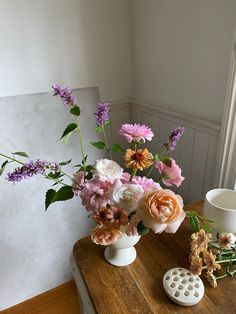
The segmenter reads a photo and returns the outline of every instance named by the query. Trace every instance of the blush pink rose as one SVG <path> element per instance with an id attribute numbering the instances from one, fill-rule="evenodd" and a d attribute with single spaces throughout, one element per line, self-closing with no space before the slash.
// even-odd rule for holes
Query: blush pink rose
<path id="1" fill-rule="evenodd" d="M 115 244 L 122 235 L 122 232 L 119 230 L 106 225 L 101 225 L 92 230 L 91 237 L 92 241 L 97 244 L 100 245 L 106 245 Z"/>
<path id="2" fill-rule="evenodd" d="M 81 192 L 80 196 L 82 200 L 82 205 L 85 206 L 86 210 L 91 211 L 95 210 L 99 210 L 101 208 L 106 207 L 107 204 L 110 204 L 110 200 L 108 198 L 108 192 L 112 185 L 112 183 L 108 181 L 102 181 L 96 178 L 85 183 L 84 187 Z"/>
<path id="3" fill-rule="evenodd" d="M 164 231 L 168 233 L 175 233 L 184 219 L 186 215 L 183 209 L 183 202 L 181 197 L 170 190 L 166 189 L 161 190 L 155 190 L 150 192 L 146 192 L 139 202 L 139 208 L 136 213 L 132 218 L 136 220 L 142 220 L 145 226 L 151 229 L 156 233 L 160 233 Z"/>
<path id="4" fill-rule="evenodd" d="M 159 183 L 156 183 L 153 179 L 145 177 L 138 176 L 134 176 L 130 182 L 132 184 L 133 184 L 141 186 L 144 191 L 145 191 L 153 189 L 162 189 Z"/>
<path id="5" fill-rule="evenodd" d="M 163 183 L 167 186 L 171 186 L 175 185 L 178 187 L 180 186 L 182 182 L 185 178 L 181 176 L 181 169 L 176 163 L 174 159 L 170 158 L 171 162 L 171 166 L 170 167 L 160 161 L 158 161 L 155 165 L 156 168 L 159 172 L 164 178 L 162 179 Z"/>

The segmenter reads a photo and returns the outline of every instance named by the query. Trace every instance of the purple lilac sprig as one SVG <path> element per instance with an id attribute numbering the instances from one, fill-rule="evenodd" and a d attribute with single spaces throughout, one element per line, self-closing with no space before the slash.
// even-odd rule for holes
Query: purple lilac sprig
<path id="1" fill-rule="evenodd" d="M 173 151 L 174 150 L 176 146 L 178 141 L 179 141 L 183 134 L 185 130 L 185 128 L 183 127 L 177 127 L 176 129 L 172 130 L 169 136 L 164 143 L 164 147 L 165 145 L 168 152 L 169 150 Z"/>
<path id="2" fill-rule="evenodd" d="M 109 120 L 109 108 L 108 110 L 109 103 L 107 103 L 99 102 L 97 108 L 97 110 L 95 114 L 96 118 L 96 122 L 98 126 L 102 126 L 106 123 L 105 122 Z"/>
<path id="3" fill-rule="evenodd" d="M 60 96 L 63 101 L 64 105 L 67 106 L 72 107 L 76 106 L 77 102 L 77 101 L 76 97 L 72 95 L 72 91 L 71 88 L 67 87 L 63 88 L 62 86 L 58 84 L 54 84 L 52 87 L 54 91 L 53 97 L 54 96 Z"/>
<path id="4" fill-rule="evenodd" d="M 7 175 L 6 179 L 11 182 L 19 182 L 23 180 L 38 174 L 45 174 L 46 169 L 47 170 L 58 171 L 59 167 L 56 163 L 51 163 L 46 161 L 42 161 L 38 159 L 38 160 L 29 162 L 24 164 L 23 166 L 17 168 L 12 172 L 7 174 Z"/>

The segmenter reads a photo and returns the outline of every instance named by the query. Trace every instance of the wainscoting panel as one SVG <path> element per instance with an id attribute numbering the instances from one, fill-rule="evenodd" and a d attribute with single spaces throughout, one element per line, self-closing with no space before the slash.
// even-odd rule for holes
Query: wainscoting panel
<path id="1" fill-rule="evenodd" d="M 163 143 L 170 131 L 178 126 L 184 126 L 186 130 L 181 140 L 178 144 L 175 150 L 171 153 L 171 157 L 175 159 L 182 169 L 182 175 L 186 178 L 180 188 L 170 188 L 182 196 L 185 203 L 203 199 L 207 190 L 214 188 L 214 180 L 217 161 L 220 127 L 217 123 L 175 112 L 162 108 L 133 101 L 131 104 L 131 121 L 143 123 L 151 127 L 155 136 L 152 142 L 147 144 L 153 153 L 161 153 L 164 148 Z M 151 176 L 153 179 L 158 180 L 159 174 L 154 170 Z"/>

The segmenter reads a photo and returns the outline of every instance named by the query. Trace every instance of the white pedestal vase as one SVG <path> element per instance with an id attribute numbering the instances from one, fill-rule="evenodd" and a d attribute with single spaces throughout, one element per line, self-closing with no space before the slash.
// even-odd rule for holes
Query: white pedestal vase
<path id="1" fill-rule="evenodd" d="M 115 266 L 126 266 L 130 264 L 135 260 L 137 255 L 136 250 L 133 246 L 138 242 L 141 237 L 142 236 L 127 236 L 126 233 L 123 233 L 122 237 L 114 244 L 107 247 L 104 254 L 106 260 L 111 264 Z"/>

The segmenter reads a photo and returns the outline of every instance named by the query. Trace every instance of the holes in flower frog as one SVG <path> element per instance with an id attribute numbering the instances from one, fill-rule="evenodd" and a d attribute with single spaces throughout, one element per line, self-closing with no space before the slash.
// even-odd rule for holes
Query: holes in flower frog
<path id="1" fill-rule="evenodd" d="M 184 277 L 185 275 L 182 271 L 180 274 L 181 277 Z"/>
<path id="2" fill-rule="evenodd" d="M 171 288 L 174 288 L 176 285 L 173 281 L 170 285 Z"/>
<path id="3" fill-rule="evenodd" d="M 200 280 L 197 276 L 196 280 L 199 281 Z"/>
<path id="4" fill-rule="evenodd" d="M 173 275 L 177 275 L 177 271 L 173 271 L 172 273 Z"/>
<path id="5" fill-rule="evenodd" d="M 180 296 L 180 292 L 178 291 L 177 290 L 174 294 L 175 297 L 179 297 Z"/>
<path id="6" fill-rule="evenodd" d="M 166 276 L 165 279 L 165 280 L 169 280 L 170 278 L 170 276 Z"/>
<path id="7" fill-rule="evenodd" d="M 188 290 L 193 290 L 193 286 L 191 285 L 189 285 L 188 288 Z"/>
<path id="8" fill-rule="evenodd" d="M 195 292 L 194 295 L 195 297 L 199 297 L 199 296 L 198 292 Z"/>
<path id="9" fill-rule="evenodd" d="M 197 288 L 199 288 L 199 284 L 196 283 L 194 286 Z"/>
<path id="10" fill-rule="evenodd" d="M 185 280 L 184 278 L 181 282 L 181 283 L 186 284 L 187 282 L 186 278 Z"/>
<path id="11" fill-rule="evenodd" d="M 182 268 L 177 269 L 180 271 L 182 271 Z"/>
<path id="12" fill-rule="evenodd" d="M 193 276 L 192 278 L 191 276 L 188 280 L 189 282 L 193 282 L 194 280 Z"/>
<path id="13" fill-rule="evenodd" d="M 189 296 L 190 294 L 190 292 L 189 291 L 185 291 L 184 294 L 185 296 Z"/>
<path id="14" fill-rule="evenodd" d="M 183 285 L 179 285 L 178 288 L 179 290 L 183 290 L 184 286 Z"/>
<path id="15" fill-rule="evenodd" d="M 189 272 L 186 273 L 188 274 L 186 275 L 191 276 L 191 273 Z"/>
<path id="16" fill-rule="evenodd" d="M 173 279 L 176 283 L 179 279 L 178 277 L 174 277 Z"/>

